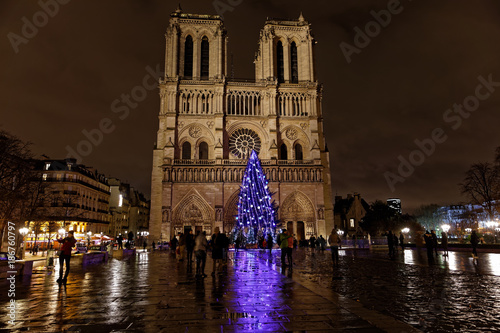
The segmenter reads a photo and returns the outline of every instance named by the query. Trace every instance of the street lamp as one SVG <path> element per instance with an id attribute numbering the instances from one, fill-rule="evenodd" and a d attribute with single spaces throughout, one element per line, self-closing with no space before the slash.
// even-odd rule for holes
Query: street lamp
<path id="1" fill-rule="evenodd" d="M 450 229 L 451 228 L 450 225 L 446 224 L 445 224 L 441 226 L 442 230 L 447 233 L 448 233 L 448 232 Z"/>
<path id="2" fill-rule="evenodd" d="M 26 244 L 25 237 L 27 233 L 28 235 L 29 229 L 25 227 L 24 227 L 20 229 L 19 232 L 22 235 L 23 239 L 23 243 L 22 250 L 20 258 L 21 260 L 24 259 L 25 255 L 26 248 Z"/>

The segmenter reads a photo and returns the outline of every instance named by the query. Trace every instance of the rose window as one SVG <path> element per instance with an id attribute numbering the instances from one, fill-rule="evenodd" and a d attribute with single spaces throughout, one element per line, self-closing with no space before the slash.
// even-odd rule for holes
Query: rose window
<path id="1" fill-rule="evenodd" d="M 259 136 L 253 130 L 247 129 L 238 129 L 232 134 L 229 140 L 229 149 L 231 153 L 235 156 L 239 158 L 248 158 L 252 149 L 259 153 L 261 146 L 261 142 Z"/>

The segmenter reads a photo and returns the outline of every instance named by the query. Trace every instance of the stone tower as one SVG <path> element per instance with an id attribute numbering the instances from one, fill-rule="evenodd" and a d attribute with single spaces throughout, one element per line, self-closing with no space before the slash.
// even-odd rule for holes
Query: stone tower
<path id="1" fill-rule="evenodd" d="M 175 234 L 189 229 L 206 231 L 209 236 L 216 225 L 226 232 L 232 231 L 237 213 L 238 195 L 248 156 L 252 149 L 258 153 L 268 179 L 273 198 L 278 206 L 278 217 L 283 227 L 292 228 L 298 239 L 308 238 L 312 235 L 328 234 L 333 226 L 333 207 L 331 194 L 329 156 L 324 143 L 321 102 L 321 85 L 316 81 L 313 49 L 315 43 L 309 23 L 301 16 L 294 20 L 268 19 L 261 31 L 255 61 L 255 80 L 231 80 L 227 74 L 227 37 L 223 22 L 218 15 L 200 15 L 183 13 L 179 7 L 171 16 L 166 36 L 165 76 L 159 84 L 161 100 L 157 141 L 153 156 L 150 231 L 150 238 L 154 240 L 168 240 Z"/>

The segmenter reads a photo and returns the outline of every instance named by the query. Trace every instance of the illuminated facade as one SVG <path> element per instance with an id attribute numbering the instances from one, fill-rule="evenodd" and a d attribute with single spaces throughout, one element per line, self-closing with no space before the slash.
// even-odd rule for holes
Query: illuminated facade
<path id="1" fill-rule="evenodd" d="M 128 184 L 121 182 L 119 179 L 111 178 L 107 181 L 110 187 L 110 195 L 109 210 L 111 214 L 110 235 L 115 237 L 121 234 L 125 237 L 131 231 L 136 238 L 139 232 L 148 230 L 149 226 L 149 202 L 145 199 L 144 195 L 136 190 Z"/>
<path id="2" fill-rule="evenodd" d="M 216 225 L 227 233 L 233 228 L 237 214 L 238 195 L 250 150 L 255 150 L 258 154 L 278 208 L 278 217 L 283 227 L 292 228 L 299 240 L 313 235 L 328 234 L 333 226 L 333 207 L 331 193 L 329 155 L 324 142 L 321 98 L 322 88 L 316 79 L 313 52 L 315 41 L 312 36 L 310 24 L 301 16 L 293 20 L 268 19 L 261 31 L 255 61 L 255 80 L 236 80 L 228 78 L 227 61 L 227 35 L 223 22 L 219 16 L 187 14 L 178 9 L 171 16 L 166 36 L 165 77 L 160 80 L 161 102 L 156 146 L 153 153 L 150 234 L 151 239 L 170 239 L 174 233 L 188 229 L 204 230 L 210 235 Z"/>
<path id="3" fill-rule="evenodd" d="M 46 160 L 38 161 L 36 168 L 41 178 L 41 191 L 37 216 L 37 221 L 28 221 L 31 232 L 27 237 L 40 239 L 55 238 L 59 229 L 74 230 L 76 238 L 82 240 L 88 238 L 88 231 L 93 234 L 108 233 L 110 218 L 108 208 L 110 192 L 106 177 L 93 169 L 76 163 L 75 159 L 57 160 Z"/>

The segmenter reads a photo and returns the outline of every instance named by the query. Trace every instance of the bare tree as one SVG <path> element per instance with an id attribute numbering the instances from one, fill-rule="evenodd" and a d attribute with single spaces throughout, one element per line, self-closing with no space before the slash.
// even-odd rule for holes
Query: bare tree
<path id="1" fill-rule="evenodd" d="M 471 203 L 483 206 L 487 213 L 489 218 L 493 219 L 497 210 L 498 204 L 497 200 L 500 198 L 500 176 L 499 169 L 493 164 L 487 162 L 485 163 L 477 163 L 472 165 L 470 169 L 466 172 L 466 176 L 463 183 L 460 184 L 462 194 L 467 195 Z"/>
<path id="2" fill-rule="evenodd" d="M 0 130 L 0 234 L 0 238 L 3 243 L 5 229 L 7 222 L 11 221 L 16 223 L 19 227 L 22 221 L 22 218 L 25 202 L 30 195 L 31 180 L 33 179 L 34 165 L 31 152 L 29 148 L 30 144 L 25 142 L 6 132 Z"/>

